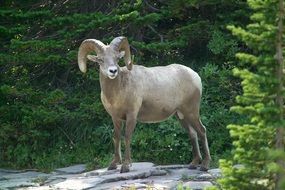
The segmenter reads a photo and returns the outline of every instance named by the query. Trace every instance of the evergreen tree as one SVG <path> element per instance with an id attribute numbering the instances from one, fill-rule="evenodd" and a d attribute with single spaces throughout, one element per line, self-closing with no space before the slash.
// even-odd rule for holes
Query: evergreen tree
<path id="1" fill-rule="evenodd" d="M 277 75 L 277 80 L 279 84 L 278 86 L 276 98 L 277 107 L 279 107 L 279 113 L 278 113 L 280 121 L 279 126 L 277 126 L 276 133 L 276 140 L 275 145 L 276 151 L 284 155 L 284 148 L 285 144 L 284 139 L 285 131 L 284 127 L 285 123 L 283 122 L 284 118 L 284 109 L 283 111 L 284 105 L 284 80 L 283 82 L 284 76 L 284 66 L 283 45 L 284 47 L 283 36 L 285 31 L 284 28 L 284 18 L 285 14 L 284 5 L 284 0 L 279 0 L 277 19 L 278 19 L 278 24 L 276 41 L 276 45 Z M 277 170 L 277 174 L 275 182 L 275 185 L 276 189 L 284 189 L 285 185 L 285 181 L 282 182 L 282 178 L 284 177 L 285 161 L 284 157 L 277 157 L 277 165 L 280 169 L 281 170 Z"/>
<path id="2" fill-rule="evenodd" d="M 280 152 L 276 155 L 284 154 L 284 109 L 283 101 L 284 95 L 283 59 L 284 51 L 284 32 L 283 28 L 284 16 L 284 7 L 283 0 L 259 1 L 261 0 L 248 0 L 248 4 L 255 11 L 251 17 L 252 23 L 248 25 L 245 30 L 240 27 L 230 26 L 228 27 L 234 35 L 242 39 L 250 49 L 245 53 L 239 53 L 236 55 L 242 64 L 239 68 L 234 69 L 234 75 L 242 78 L 242 84 L 243 94 L 236 98 L 238 105 L 233 107 L 232 110 L 246 116 L 248 121 L 238 124 L 233 124 L 228 126 L 233 142 L 234 147 L 232 160 L 220 160 L 221 168 L 223 172 L 223 176 L 219 181 L 221 189 L 230 190 L 250 190 L 285 189 L 280 186 L 280 172 L 284 172 L 284 167 L 281 157 L 277 163 L 273 151 L 276 147 Z M 274 137 L 277 132 L 277 138 Z M 234 164 L 242 164 L 236 166 Z"/>

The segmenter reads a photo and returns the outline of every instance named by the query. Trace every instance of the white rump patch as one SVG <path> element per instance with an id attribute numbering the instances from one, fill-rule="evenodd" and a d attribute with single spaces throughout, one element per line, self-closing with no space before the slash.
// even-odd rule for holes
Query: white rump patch
<path id="1" fill-rule="evenodd" d="M 178 114 L 179 119 L 182 119 L 180 120 L 184 119 L 184 115 L 179 111 L 177 111 L 177 116 Z"/>

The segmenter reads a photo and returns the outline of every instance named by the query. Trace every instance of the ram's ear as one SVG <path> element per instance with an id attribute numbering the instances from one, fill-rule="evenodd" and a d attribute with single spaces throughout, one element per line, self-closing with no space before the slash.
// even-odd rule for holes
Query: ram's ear
<path id="1" fill-rule="evenodd" d="M 92 55 L 87 55 L 87 59 L 93 62 L 101 63 L 102 62 L 102 58 L 101 60 L 98 56 Z"/>

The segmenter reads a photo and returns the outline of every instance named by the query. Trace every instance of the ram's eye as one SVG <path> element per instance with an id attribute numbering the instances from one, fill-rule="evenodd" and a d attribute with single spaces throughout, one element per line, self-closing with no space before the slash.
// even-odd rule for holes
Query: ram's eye
<path id="1" fill-rule="evenodd" d="M 97 57 L 93 60 L 96 62 L 100 64 L 104 63 L 103 59 L 101 57 L 95 56 Z"/>
<path id="2" fill-rule="evenodd" d="M 105 62 L 101 59 L 99 57 L 97 60 L 97 63 L 102 64 Z"/>
<path id="3" fill-rule="evenodd" d="M 103 62 L 103 60 L 97 56 L 93 55 L 87 55 L 87 59 L 88 59 L 93 62 L 98 62 L 96 63 L 102 64 Z"/>

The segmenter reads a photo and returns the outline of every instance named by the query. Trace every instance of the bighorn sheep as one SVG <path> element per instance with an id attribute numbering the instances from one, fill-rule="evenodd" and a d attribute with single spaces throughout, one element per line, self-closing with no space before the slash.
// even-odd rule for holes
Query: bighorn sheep
<path id="1" fill-rule="evenodd" d="M 120 138 L 122 121 L 126 121 L 125 140 L 125 152 L 124 161 L 121 167 L 121 172 L 127 172 L 130 170 L 131 158 L 130 143 L 132 134 L 137 121 L 144 122 L 158 122 L 166 119 L 172 115 L 175 114 L 183 127 L 188 131 L 192 145 L 193 159 L 188 168 L 194 169 L 201 163 L 200 170 L 207 170 L 211 159 L 209 151 L 205 128 L 201 122 L 199 111 L 202 88 L 201 80 L 198 74 L 191 69 L 185 66 L 177 64 L 172 64 L 167 66 L 147 67 L 137 65 L 133 65 L 128 41 L 126 37 L 115 37 L 109 45 L 106 45 L 100 41 L 95 39 L 88 39 L 83 41 L 79 48 L 78 57 L 78 64 L 81 71 L 85 73 L 87 69 L 86 63 L 87 59 L 91 61 L 99 63 L 100 67 L 101 100 L 106 110 L 112 118 L 114 126 L 114 143 L 115 151 L 114 158 L 108 168 L 110 170 L 117 168 L 117 164 L 121 162 Z M 204 153 L 204 160 L 202 161 L 198 143 L 197 134 L 201 140 Z M 118 62 L 123 56 L 126 67 L 119 67 Z M 95 52 L 97 56 L 88 54 Z"/>

